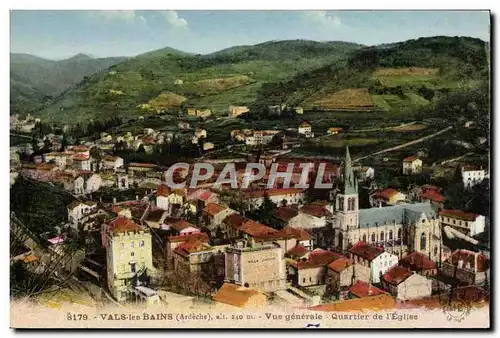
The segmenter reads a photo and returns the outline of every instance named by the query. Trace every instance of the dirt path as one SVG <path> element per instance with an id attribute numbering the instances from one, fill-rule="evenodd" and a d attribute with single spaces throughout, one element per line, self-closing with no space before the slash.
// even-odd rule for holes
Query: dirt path
<path id="1" fill-rule="evenodd" d="M 397 150 L 416 144 L 420 143 L 427 140 L 431 139 L 444 133 L 452 129 L 454 127 L 450 126 L 440 131 L 409 142 L 396 146 L 379 151 L 359 158 L 353 160 L 353 162 L 356 162 L 369 157 Z"/>

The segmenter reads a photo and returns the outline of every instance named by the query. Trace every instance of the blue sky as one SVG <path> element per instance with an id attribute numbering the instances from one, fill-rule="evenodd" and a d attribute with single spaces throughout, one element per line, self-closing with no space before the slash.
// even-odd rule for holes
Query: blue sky
<path id="1" fill-rule="evenodd" d="M 11 52 L 32 54 L 48 58 L 57 59 L 68 57 L 81 52 L 99 57 L 110 56 L 131 56 L 168 46 L 188 52 L 201 53 L 208 53 L 235 45 L 253 44 L 270 40 L 305 39 L 320 41 L 342 40 L 369 45 L 407 40 L 424 36 L 446 35 L 451 36 L 470 36 L 489 41 L 489 13 L 474 11 L 68 11 L 19 11 L 11 11 Z"/>

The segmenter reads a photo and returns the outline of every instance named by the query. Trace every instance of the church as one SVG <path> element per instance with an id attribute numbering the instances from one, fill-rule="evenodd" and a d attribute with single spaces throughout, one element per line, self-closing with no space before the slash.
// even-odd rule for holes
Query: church
<path id="1" fill-rule="evenodd" d="M 331 209 L 333 216 L 332 222 L 333 232 L 333 245 L 343 251 L 348 250 L 351 246 L 360 241 L 382 247 L 387 251 L 402 257 L 409 251 L 420 251 L 435 261 L 439 261 L 441 252 L 441 235 L 440 222 L 437 213 L 429 203 L 403 204 L 392 206 L 364 209 L 359 210 L 358 180 L 353 171 L 351 160 L 348 147 L 346 147 L 345 159 L 342 168 L 341 185 L 332 202 Z"/>

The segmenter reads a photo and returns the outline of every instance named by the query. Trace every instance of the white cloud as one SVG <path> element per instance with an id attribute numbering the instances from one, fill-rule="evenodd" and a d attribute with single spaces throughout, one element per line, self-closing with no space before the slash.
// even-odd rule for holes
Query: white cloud
<path id="1" fill-rule="evenodd" d="M 330 28 L 335 27 L 339 27 L 344 25 L 340 17 L 335 15 L 330 15 L 325 11 L 306 11 L 308 12 L 304 12 L 304 18 L 309 21 L 312 22 L 316 23 L 320 25 L 325 26 Z"/>
<path id="2" fill-rule="evenodd" d="M 137 23 L 142 24 L 146 23 L 146 19 L 141 15 L 137 13 L 133 10 L 103 10 L 101 11 L 97 11 L 93 12 L 97 18 L 103 20 L 108 23 L 118 22 L 133 23 Z"/>
<path id="3" fill-rule="evenodd" d="M 163 11 L 162 13 L 164 18 L 169 25 L 174 28 L 187 28 L 188 24 L 187 20 L 184 19 L 179 17 L 177 12 L 172 10 L 168 10 L 170 11 Z"/>

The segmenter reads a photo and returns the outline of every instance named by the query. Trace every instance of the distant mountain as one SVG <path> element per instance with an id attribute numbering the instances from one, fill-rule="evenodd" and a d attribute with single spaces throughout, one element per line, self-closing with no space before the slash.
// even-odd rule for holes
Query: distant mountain
<path id="1" fill-rule="evenodd" d="M 123 57 L 101 58 L 94 58 L 85 54 L 78 54 L 70 58 L 58 61 L 50 60 L 27 54 L 10 53 L 10 66 L 11 113 L 23 113 L 35 110 L 59 95 L 82 80 L 86 77 L 127 59 Z"/>
<path id="2" fill-rule="evenodd" d="M 340 110 L 344 108 L 355 109 L 359 108 L 375 110 L 379 109 L 399 113 L 426 105 L 443 93 L 458 90 L 465 87 L 475 86 L 482 81 L 489 81 L 488 44 L 480 39 L 465 37 L 453 37 L 437 36 L 415 39 L 402 42 L 359 48 L 341 63 L 335 63 L 299 74 L 288 80 L 266 83 L 259 91 L 256 103 L 261 109 L 267 105 L 285 103 L 292 106 L 298 105 L 315 110 Z"/>
<path id="3" fill-rule="evenodd" d="M 205 55 L 196 55 L 176 50 L 168 47 L 134 57 L 112 67 L 109 72 L 96 73 L 51 102 L 39 113 L 46 119 L 70 122 L 83 121 L 113 115 L 124 117 L 134 117 L 144 113 L 141 107 L 146 107 L 150 101 L 156 102 L 161 101 L 160 94 L 169 95 L 175 94 L 186 98 L 182 104 L 204 108 L 209 108 L 216 112 L 226 112 L 229 105 L 247 105 L 253 103 L 260 88 L 264 83 L 288 79 L 299 73 L 317 68 L 345 58 L 351 53 L 363 46 L 354 43 L 338 42 L 319 42 L 303 40 L 290 40 L 286 41 L 272 41 L 250 46 L 238 46 Z"/>

